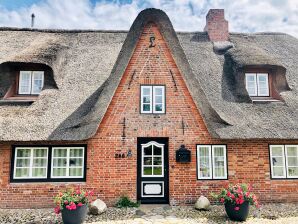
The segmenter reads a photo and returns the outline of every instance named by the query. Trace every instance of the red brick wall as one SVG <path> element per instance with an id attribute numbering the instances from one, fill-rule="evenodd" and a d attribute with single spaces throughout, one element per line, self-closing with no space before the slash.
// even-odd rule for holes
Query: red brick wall
<path id="1" fill-rule="evenodd" d="M 267 140 L 233 141 L 220 141 L 212 138 L 208 132 L 200 114 L 193 101 L 182 77 L 168 49 L 167 45 L 155 25 L 150 24 L 145 29 L 141 36 L 134 53 L 113 98 L 111 103 L 95 136 L 88 141 L 87 182 L 81 184 L 90 189 L 94 189 L 97 196 L 112 206 L 120 195 L 125 194 L 134 199 L 136 198 L 137 152 L 137 137 L 169 137 L 169 163 L 170 201 L 185 204 L 192 203 L 202 194 L 209 197 L 210 192 L 215 192 L 229 183 L 243 182 L 252 183 L 256 192 L 263 202 L 298 202 L 297 186 L 298 180 L 270 180 L 270 173 L 268 144 L 285 143 L 298 144 L 298 140 L 294 141 L 271 141 Z M 7 143 L 1 145 L 0 158 L 0 207 L 52 207 L 52 196 L 60 189 L 65 187 L 65 183 L 33 183 L 27 184 L 9 183 L 11 146 Z M 227 144 L 229 180 L 197 180 L 196 167 L 196 144 L 210 144 L 213 143 Z M 158 115 L 144 115 L 139 113 L 140 84 L 166 84 L 166 114 Z M 188 164 L 175 163 L 175 151 L 184 143 L 192 152 L 192 162 Z M 115 153 L 122 153 L 126 154 L 128 150 L 132 150 L 132 158 L 115 158 Z M 154 34 L 156 38 L 154 48 L 149 48 L 149 37 Z M 182 128 L 182 118 L 185 125 L 184 135 Z M 170 73 L 170 68 L 173 73 L 173 79 Z M 133 78 L 132 77 L 134 71 L 136 71 Z M 125 117 L 125 128 L 123 123 Z"/>

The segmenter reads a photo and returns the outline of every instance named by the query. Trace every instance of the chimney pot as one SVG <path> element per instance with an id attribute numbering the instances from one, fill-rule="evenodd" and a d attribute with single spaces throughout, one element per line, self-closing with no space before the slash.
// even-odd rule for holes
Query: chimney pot
<path id="1" fill-rule="evenodd" d="M 224 41 L 228 41 L 229 38 L 228 21 L 225 20 L 224 15 L 224 9 L 210 9 L 206 17 L 206 25 L 204 29 L 208 34 L 210 41 L 217 42 Z"/>

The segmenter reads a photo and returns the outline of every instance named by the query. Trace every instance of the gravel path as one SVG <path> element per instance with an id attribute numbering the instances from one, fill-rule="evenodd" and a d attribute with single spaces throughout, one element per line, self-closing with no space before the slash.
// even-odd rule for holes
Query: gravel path
<path id="1" fill-rule="evenodd" d="M 88 215 L 85 223 L 100 224 L 157 224 L 161 223 L 168 224 L 179 224 L 206 223 L 210 224 L 217 223 L 232 223 L 225 215 L 224 207 L 213 205 L 209 211 L 198 211 L 191 207 L 169 207 L 171 206 L 156 207 L 150 210 L 143 211 L 135 208 L 122 209 L 114 208 L 109 208 L 104 214 L 97 216 Z M 250 215 L 247 221 L 243 223 L 249 224 L 253 223 L 270 224 L 291 224 L 298 223 L 298 203 L 296 204 L 269 204 L 262 206 L 260 210 L 257 210 L 251 207 Z M 3 224 L 9 223 L 10 224 L 16 223 L 18 224 L 22 223 L 29 224 L 58 224 L 62 223 L 61 219 L 61 215 L 58 216 L 54 214 L 53 209 L 0 209 L 0 223 Z"/>

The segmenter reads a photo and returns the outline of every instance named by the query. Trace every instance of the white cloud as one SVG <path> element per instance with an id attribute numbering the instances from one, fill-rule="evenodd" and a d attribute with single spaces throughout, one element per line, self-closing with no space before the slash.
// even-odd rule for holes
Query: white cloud
<path id="1" fill-rule="evenodd" d="M 203 30 L 205 23 L 205 16 L 210 8 L 224 8 L 226 13 L 226 18 L 229 22 L 230 26 L 230 31 L 239 32 L 262 32 L 266 31 L 281 32 L 285 32 L 298 37 L 298 0 L 265 0 L 261 1 L 255 0 L 238 0 L 236 1 L 228 0 L 134 0 L 128 4 L 119 4 L 118 1 L 101 1 L 93 5 L 87 0 L 46 0 L 28 7 L 10 11 L 0 6 L 0 26 L 30 27 L 30 15 L 34 12 L 36 16 L 35 27 L 40 28 L 88 29 L 115 29 L 128 30 L 139 11 L 147 7 L 160 8 L 166 12 L 170 18 L 176 30 L 183 31 L 198 31 Z"/>

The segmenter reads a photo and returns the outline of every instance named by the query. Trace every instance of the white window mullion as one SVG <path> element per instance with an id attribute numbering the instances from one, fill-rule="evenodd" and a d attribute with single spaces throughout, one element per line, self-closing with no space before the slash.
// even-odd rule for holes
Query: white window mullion
<path id="1" fill-rule="evenodd" d="M 66 176 L 69 177 L 69 168 L 70 154 L 70 148 L 67 148 L 67 158 L 66 162 L 67 160 L 66 169 Z"/>
<path id="2" fill-rule="evenodd" d="M 32 178 L 32 174 L 33 160 L 33 149 L 31 149 L 30 152 L 31 153 L 30 156 L 30 164 L 29 173 L 29 177 Z"/>
<path id="3" fill-rule="evenodd" d="M 298 167 L 297 163 L 296 166 L 294 165 L 289 165 L 289 158 L 297 158 L 298 160 L 298 154 L 297 156 L 298 151 L 297 148 L 298 146 L 296 145 L 286 145 L 285 148 L 285 153 L 286 169 L 286 174 L 287 178 L 298 178 L 298 175 L 289 175 L 289 168 L 291 167 L 296 168 Z M 296 153 L 296 156 L 291 155 L 290 157 L 288 151 L 289 148 L 295 148 L 296 150 L 295 149 Z"/>

